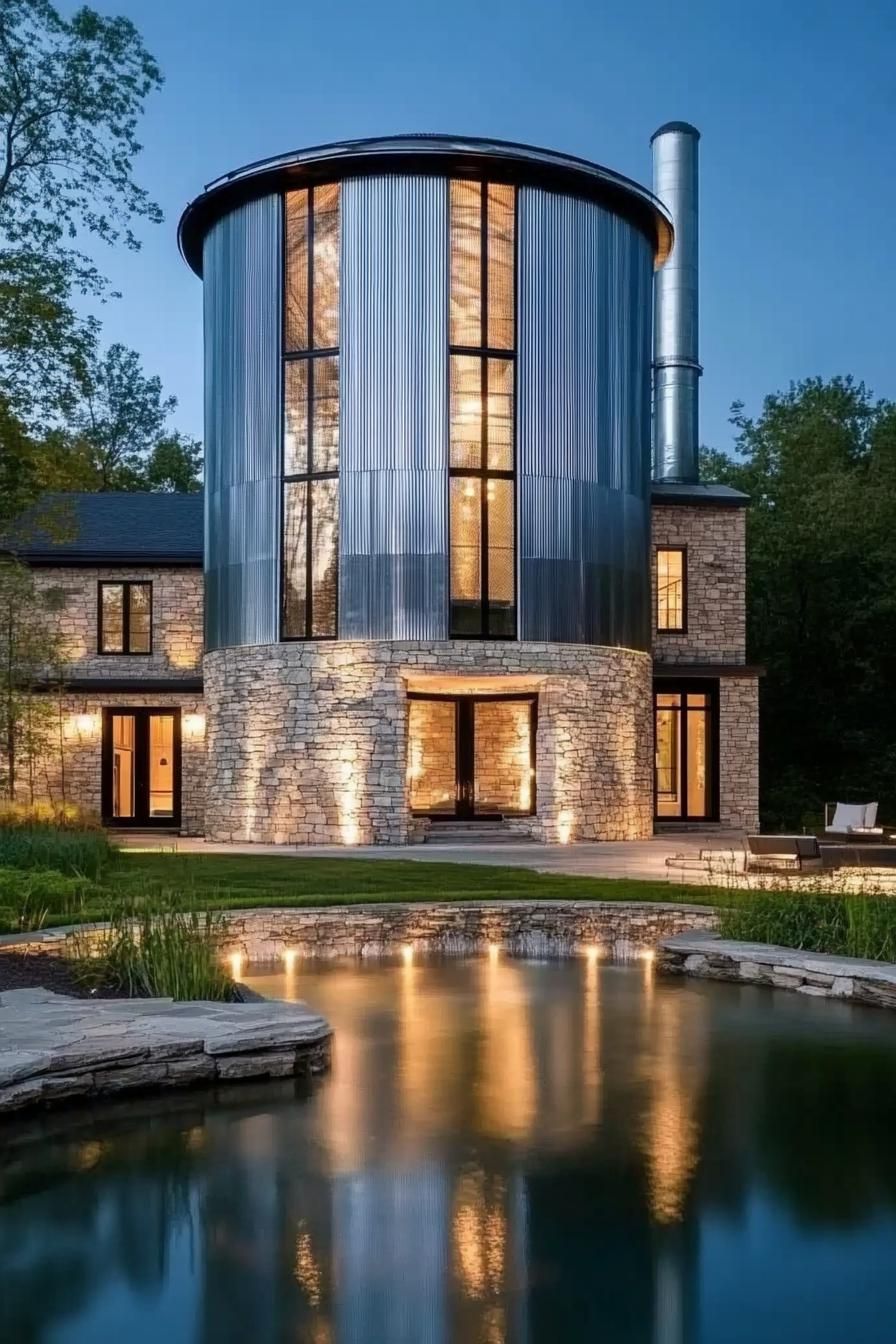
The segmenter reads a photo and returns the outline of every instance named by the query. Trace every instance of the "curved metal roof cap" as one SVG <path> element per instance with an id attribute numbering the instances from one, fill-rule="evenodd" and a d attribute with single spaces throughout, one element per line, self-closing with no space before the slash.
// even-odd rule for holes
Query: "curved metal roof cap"
<path id="1" fill-rule="evenodd" d="M 185 209 L 178 224 L 178 241 L 181 253 L 195 273 L 201 276 L 203 239 L 217 220 L 238 206 L 263 195 L 324 180 L 376 172 L 482 174 L 522 184 L 533 183 L 587 196 L 631 220 L 650 238 L 655 250 L 656 266 L 661 266 L 671 252 L 673 233 L 671 218 L 663 205 L 649 190 L 623 175 L 579 157 L 514 142 L 433 134 L 409 134 L 396 136 L 343 141 L 303 149 L 251 163 L 213 181 Z"/>

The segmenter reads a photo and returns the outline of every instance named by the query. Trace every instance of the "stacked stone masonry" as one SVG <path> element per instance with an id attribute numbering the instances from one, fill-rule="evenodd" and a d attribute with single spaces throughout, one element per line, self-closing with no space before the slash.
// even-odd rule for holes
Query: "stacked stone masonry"
<path id="1" fill-rule="evenodd" d="M 655 950 L 662 941 L 688 932 L 713 931 L 717 925 L 717 914 L 711 907 L 659 902 L 513 900 L 452 903 L 382 903 L 320 908 L 263 908 L 220 912 L 220 956 L 232 967 L 234 957 L 239 958 L 241 970 L 283 966 L 286 953 L 302 958 L 372 957 L 419 952 L 461 956 L 481 954 L 495 945 L 508 952 L 542 951 L 550 955 L 577 955 L 591 951 L 619 956 Z M 108 926 L 97 923 L 0 937 L 0 949 L 62 956 L 103 946 Z"/>
<path id="2" fill-rule="evenodd" d="M 61 733 L 54 736 L 35 765 L 35 785 L 38 796 L 56 804 L 74 802 L 98 816 L 101 810 L 102 752 L 102 709 L 168 708 L 181 710 L 181 831 L 188 836 L 203 834 L 206 787 L 204 706 L 202 697 L 191 694 L 117 692 L 113 693 L 63 694 L 58 703 Z M 21 779 L 21 796 L 25 798 L 28 780 Z"/>
<path id="3" fill-rule="evenodd" d="M 536 762 L 539 796 L 533 832 L 540 840 L 621 840 L 647 837 L 652 832 L 652 761 L 651 664 L 649 656 L 628 650 L 571 645 L 453 641 L 449 642 L 317 643 L 235 648 L 211 653 L 205 658 L 205 694 L 208 711 L 208 774 L 206 834 L 212 840 L 288 843 L 405 843 L 409 834 L 408 741 L 408 681 L 418 690 L 423 677 L 469 679 L 493 683 L 496 693 L 506 689 L 502 677 L 539 694 Z"/>
<path id="4" fill-rule="evenodd" d="M 198 566 L 142 569 L 53 567 L 35 571 L 39 588 L 59 595 L 60 608 L 54 617 L 63 639 L 63 652 L 69 676 L 80 678 L 194 678 L 200 670 L 203 650 L 203 575 Z M 114 582 L 133 581 L 152 581 L 152 651 L 149 655 L 98 654 L 98 584 L 104 581 Z"/>
<path id="5" fill-rule="evenodd" d="M 745 549 L 746 509 L 726 507 L 653 505 L 652 514 L 652 538 L 654 550 L 652 561 L 654 652 L 659 661 L 671 663 L 745 663 L 746 650 L 745 607 L 746 564 Z M 656 631 L 656 548 L 685 546 L 687 555 L 687 628 L 684 632 Z"/>
<path id="6" fill-rule="evenodd" d="M 657 968 L 666 973 L 760 985 L 795 991 L 807 996 L 848 1000 L 873 1006 L 896 1009 L 896 965 L 809 952 L 768 944 L 743 943 L 721 939 L 710 932 L 681 932 L 661 941 Z"/>

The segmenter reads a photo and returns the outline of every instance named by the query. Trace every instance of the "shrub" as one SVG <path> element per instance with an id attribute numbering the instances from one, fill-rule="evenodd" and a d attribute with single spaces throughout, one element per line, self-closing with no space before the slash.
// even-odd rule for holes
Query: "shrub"
<path id="1" fill-rule="evenodd" d="M 233 982 L 220 962 L 219 949 L 225 932 L 221 915 L 182 912 L 176 908 L 144 908 L 138 914 L 115 911 L 98 950 L 76 955 L 78 975 L 88 984 L 124 990 L 132 997 L 169 997 L 179 1000 L 199 999 L 226 1000 L 232 998 Z"/>
<path id="2" fill-rule="evenodd" d="M 61 873 L 97 879 L 113 852 L 108 839 L 102 830 L 66 828 L 47 823 L 31 823 L 11 826 L 0 826 L 0 867 L 13 867 L 23 869 L 51 869 Z"/>
<path id="3" fill-rule="evenodd" d="M 731 904 L 720 912 L 720 933 L 727 938 L 780 945 L 792 948 L 875 960 L 896 961 L 896 899 L 880 894 L 829 893 L 817 890 L 801 891 L 791 889 L 732 894 Z"/>
<path id="4" fill-rule="evenodd" d="M 36 802 L 32 803 L 16 802 L 8 800 L 0 800 L 0 828 L 29 827 L 36 825 L 49 825 L 61 829 L 89 830 L 94 831 L 102 830 L 102 823 L 97 813 L 73 803 Z"/>
<path id="5" fill-rule="evenodd" d="M 73 922 L 81 918 L 86 905 L 94 905 L 105 900 L 108 893 L 91 879 L 43 869 L 0 868 L 0 927 L 8 931 L 32 931 L 43 927 L 50 916 L 65 915 Z"/>

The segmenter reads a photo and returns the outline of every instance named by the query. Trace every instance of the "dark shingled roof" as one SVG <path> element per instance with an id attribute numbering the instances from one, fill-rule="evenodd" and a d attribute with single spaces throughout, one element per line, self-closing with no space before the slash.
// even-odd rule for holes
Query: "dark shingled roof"
<path id="1" fill-rule="evenodd" d="M 48 495 L 26 514 L 16 529 L 16 539 L 4 545 L 29 562 L 76 565 L 80 563 L 201 564 L 203 557 L 203 495 L 139 492 L 70 493 Z M 54 531 L 59 530 L 58 540 L 46 530 L 48 514 L 52 514 Z M 29 537 L 29 519 L 33 519 L 33 530 Z"/>
<path id="2" fill-rule="evenodd" d="M 673 504 L 741 508 L 745 507 L 751 502 L 748 495 L 732 487 L 723 484 L 709 483 L 663 482 L 653 481 L 651 488 L 651 496 L 653 504 Z"/>

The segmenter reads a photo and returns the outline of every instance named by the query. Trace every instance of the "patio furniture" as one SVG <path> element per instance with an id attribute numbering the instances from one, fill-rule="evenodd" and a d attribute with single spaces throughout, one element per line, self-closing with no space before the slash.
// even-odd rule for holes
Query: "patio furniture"
<path id="1" fill-rule="evenodd" d="M 884 834 L 883 828 L 877 825 L 878 802 L 866 803 L 825 803 L 825 816 L 824 837 L 842 837 L 860 843 L 865 840 L 879 843 Z"/>
<path id="2" fill-rule="evenodd" d="M 808 865 L 821 867 L 821 853 L 817 837 L 810 835 L 748 835 L 746 839 L 747 847 L 747 871 L 801 871 Z"/>

